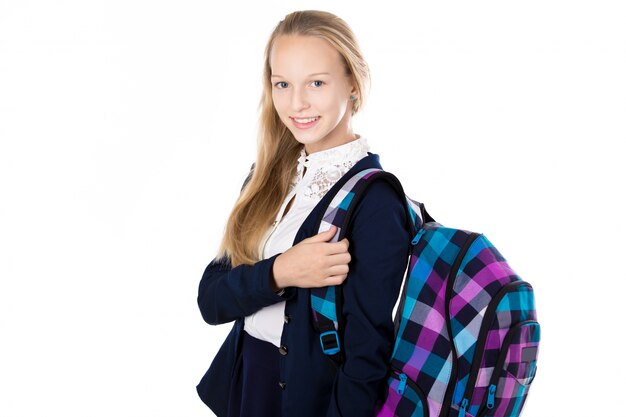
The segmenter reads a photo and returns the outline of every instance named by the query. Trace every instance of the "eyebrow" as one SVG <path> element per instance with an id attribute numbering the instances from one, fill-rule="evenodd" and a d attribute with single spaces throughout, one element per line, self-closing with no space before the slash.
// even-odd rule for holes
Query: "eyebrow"
<path id="1" fill-rule="evenodd" d="M 313 73 L 308 75 L 310 78 L 310 76 L 319 75 L 330 75 L 330 73 L 326 72 L 319 72 L 317 73 Z M 277 77 L 284 78 L 283 76 L 277 74 L 273 74 L 272 73 L 271 78 Z"/>

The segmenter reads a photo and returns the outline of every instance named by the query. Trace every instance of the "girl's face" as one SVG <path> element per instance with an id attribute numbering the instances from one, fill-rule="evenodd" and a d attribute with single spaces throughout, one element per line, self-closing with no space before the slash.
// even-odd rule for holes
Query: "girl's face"
<path id="1" fill-rule="evenodd" d="M 304 144 L 307 154 L 331 148 L 351 141 L 356 138 L 350 125 L 352 104 L 350 95 L 356 95 L 356 89 L 352 86 L 350 77 L 346 75 L 341 54 L 325 40 L 311 36 L 278 36 L 271 51 L 270 60 L 273 104 L 281 120 L 299 142 Z"/>

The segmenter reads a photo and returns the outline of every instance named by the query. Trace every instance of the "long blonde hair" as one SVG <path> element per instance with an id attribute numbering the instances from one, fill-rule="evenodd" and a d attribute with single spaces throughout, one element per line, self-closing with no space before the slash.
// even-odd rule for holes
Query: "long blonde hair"
<path id="1" fill-rule="evenodd" d="M 259 246 L 262 239 L 278 213 L 282 203 L 288 194 L 290 185 L 296 173 L 298 158 L 303 145 L 295 139 L 293 135 L 280 119 L 273 105 L 271 77 L 270 54 L 276 40 L 280 35 L 292 35 L 313 36 L 327 40 L 342 55 L 346 71 L 357 91 L 357 99 L 353 104 L 351 115 L 356 114 L 363 105 L 366 89 L 370 87 L 369 67 L 365 61 L 354 34 L 346 22 L 332 13 L 316 10 L 306 10 L 289 13 L 279 22 L 271 34 L 265 49 L 264 57 L 263 90 L 259 104 L 260 112 L 256 162 L 229 216 L 222 241 L 218 250 L 217 258 L 224 260 L 228 257 L 233 267 L 243 264 L 251 265 L 262 259 Z"/>

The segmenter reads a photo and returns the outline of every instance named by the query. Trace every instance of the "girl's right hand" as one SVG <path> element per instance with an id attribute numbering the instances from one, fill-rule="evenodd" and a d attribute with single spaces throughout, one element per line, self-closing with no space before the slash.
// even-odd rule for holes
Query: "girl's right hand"
<path id="1" fill-rule="evenodd" d="M 305 239 L 281 254 L 275 260 L 273 266 L 274 290 L 291 286 L 303 288 L 320 287 L 336 285 L 340 285 L 346 278 L 349 270 L 348 265 L 351 259 L 348 249 L 349 245 L 347 238 L 337 242 L 327 243 L 335 234 L 338 228 L 332 224 L 330 229 L 326 231 Z"/>

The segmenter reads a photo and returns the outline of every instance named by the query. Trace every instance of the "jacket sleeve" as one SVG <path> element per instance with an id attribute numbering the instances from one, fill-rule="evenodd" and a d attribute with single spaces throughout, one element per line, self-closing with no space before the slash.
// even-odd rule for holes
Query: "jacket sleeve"
<path id="1" fill-rule="evenodd" d="M 205 269 L 199 285 L 197 301 L 203 318 L 208 324 L 221 324 L 245 317 L 267 306 L 292 297 L 295 293 L 295 288 L 289 288 L 280 296 L 273 292 L 270 285 L 273 263 L 280 253 L 269 258 L 259 261 L 252 265 L 239 265 L 233 269 L 229 258 L 222 259 L 218 258 L 213 259 Z M 254 162 L 241 188 L 242 192 L 252 176 L 255 165 Z"/>
<path id="2" fill-rule="evenodd" d="M 200 281 L 197 300 L 203 319 L 210 324 L 220 324 L 232 321 L 239 318 L 245 317 L 265 307 L 292 297 L 295 293 L 295 288 L 289 286 L 281 297 L 273 292 L 270 286 L 270 282 L 273 264 L 280 253 L 271 257 L 257 262 L 253 265 L 242 264 L 232 269 L 229 259 L 213 259 L 206 268 Z"/>
<path id="3" fill-rule="evenodd" d="M 399 294 L 409 256 L 411 236 L 406 226 L 407 216 L 402 200 L 389 184 L 383 180 L 372 184 L 356 207 L 347 235 L 350 245 L 351 260 L 348 276 L 343 285 L 343 315 L 345 325 L 343 339 L 345 359 L 339 369 L 335 380 L 327 417 L 352 416 L 373 416 L 376 403 L 384 395 L 393 345 L 394 331 L 392 312 Z"/>

